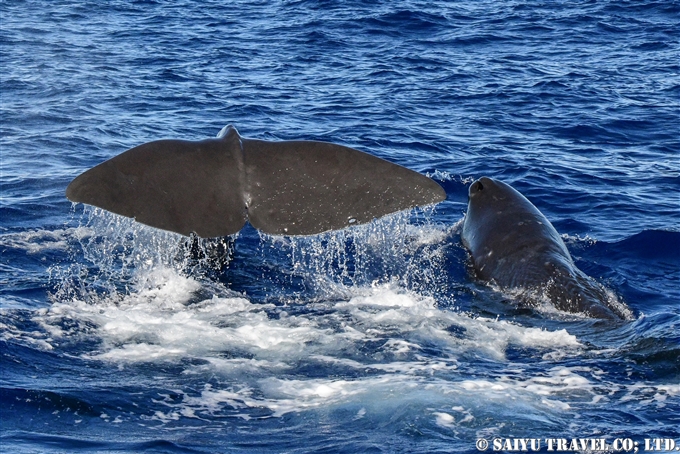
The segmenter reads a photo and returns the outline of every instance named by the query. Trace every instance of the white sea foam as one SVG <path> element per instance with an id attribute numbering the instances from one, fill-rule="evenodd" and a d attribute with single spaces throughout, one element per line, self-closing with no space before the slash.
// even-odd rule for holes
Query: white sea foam
<path id="1" fill-rule="evenodd" d="M 102 271 L 93 276 L 83 272 L 87 286 L 80 282 L 82 270 L 68 269 L 63 289 L 54 294 L 52 306 L 35 312 L 33 319 L 43 330 L 35 336 L 12 329 L 0 329 L 3 335 L 31 337 L 38 348 L 51 349 L 66 341 L 88 340 L 88 346 L 80 358 L 121 367 L 138 364 L 172 364 L 181 368 L 181 379 L 191 379 L 191 391 L 178 385 L 181 400 L 162 401 L 169 408 L 144 417 L 167 424 L 178 419 L 225 413 L 242 418 L 282 416 L 289 413 L 348 406 L 359 419 L 413 405 L 432 416 L 432 424 L 446 431 L 475 426 L 481 421 L 516 416 L 519 412 L 541 421 L 545 413 L 578 412 L 584 407 L 616 399 L 661 406 L 680 394 L 678 386 L 621 386 L 608 383 L 600 370 L 564 366 L 549 368 L 550 362 L 581 355 L 588 348 L 566 329 L 549 330 L 438 308 L 434 297 L 407 284 L 407 279 L 363 281 L 349 274 L 348 259 L 343 256 L 347 242 L 359 244 L 358 259 L 396 266 L 402 276 L 416 275 L 424 260 L 433 262 L 427 269 L 436 274 L 440 250 L 427 249 L 448 232 L 401 226 L 401 238 L 394 239 L 375 226 L 313 239 L 263 238 L 267 245 L 290 252 L 294 272 L 315 280 L 325 296 L 283 306 L 256 302 L 198 274 L 186 273 L 184 262 L 176 257 L 183 238 L 136 225 L 112 214 L 96 231 L 111 229 L 110 236 L 82 236 L 85 259 Z M 508 364 L 507 354 L 510 349 L 523 349 L 549 367 L 531 372 L 517 364 Z M 350 282 L 322 276 L 335 265 Z M 423 252 L 423 256 L 404 264 L 396 263 L 401 257 Z M 308 375 L 308 370 L 327 371 Z M 88 290 L 97 283 L 99 291 Z"/>
<path id="2" fill-rule="evenodd" d="M 207 385 L 198 395 L 187 395 L 168 412 L 159 412 L 151 418 L 163 422 L 230 409 L 247 418 L 249 409 L 267 409 L 272 417 L 317 408 L 360 403 L 370 412 L 411 401 L 465 408 L 465 414 L 456 416 L 441 410 L 437 424 L 444 427 L 470 423 L 478 416 L 470 409 L 479 406 L 480 392 L 502 400 L 509 394 L 514 400 L 536 395 L 537 403 L 563 409 L 568 407 L 558 399 L 560 391 L 579 388 L 578 376 L 572 373 L 525 380 L 494 379 L 462 380 L 458 378 L 461 356 L 469 355 L 503 363 L 508 346 L 531 348 L 544 352 L 559 350 L 578 355 L 582 347 L 576 338 L 564 330 L 550 331 L 517 325 L 510 322 L 476 317 L 437 308 L 432 298 L 405 291 L 392 284 L 344 289 L 349 296 L 343 300 L 312 303 L 308 312 L 254 303 L 245 297 L 187 276 L 172 268 L 159 268 L 144 272 L 143 278 L 135 281 L 127 293 L 102 294 L 98 299 L 55 301 L 51 307 L 37 312 L 33 319 L 51 335 L 50 342 L 58 343 L 67 338 L 83 336 L 99 340 L 98 349 L 81 354 L 84 359 L 118 364 L 163 363 L 189 359 L 198 360 L 184 366 L 183 376 L 218 376 L 229 384 L 225 389 Z M 341 371 L 342 378 L 281 377 L 296 370 L 301 363 Z M 424 349 L 434 347 L 441 352 L 436 356 L 424 354 Z M 195 298 L 208 290 L 215 291 L 211 298 Z"/>
<path id="3" fill-rule="evenodd" d="M 12 316 L 7 309 L 0 309 L 0 318 L 4 321 L 0 323 L 0 340 L 8 342 L 14 342 L 20 344 L 27 345 L 38 350 L 47 351 L 53 350 L 52 340 L 47 332 L 42 332 L 37 330 L 31 331 L 26 331 L 17 327 L 11 320 L 7 320 Z"/>
<path id="4" fill-rule="evenodd" d="M 559 419 L 566 413 L 578 415 L 583 409 L 616 401 L 663 407 L 680 394 L 678 385 L 650 386 L 642 383 L 624 386 L 606 382 L 606 374 L 597 368 L 561 366 L 530 372 L 520 365 L 509 363 L 505 356 L 508 347 L 534 349 L 538 355 L 580 355 L 584 348 L 575 336 L 564 330 L 551 331 L 439 309 L 432 298 L 409 292 L 389 284 L 344 290 L 353 295 L 340 301 L 315 301 L 309 311 L 257 303 L 224 289 L 207 298 L 196 298 L 212 288 L 206 283 L 165 267 L 146 274 L 127 294 L 103 294 L 99 299 L 56 301 L 50 308 L 35 312 L 34 319 L 50 337 L 35 338 L 50 347 L 80 337 L 99 341 L 97 348 L 81 353 L 84 360 L 106 362 L 118 367 L 152 363 L 181 365 L 181 378 L 205 384 L 195 392 L 178 386 L 179 399 L 162 400 L 164 408 L 142 417 L 165 424 L 185 418 L 212 418 L 226 414 L 238 418 L 271 417 L 316 410 L 355 409 L 355 418 L 381 418 L 406 406 L 430 415 L 433 426 L 445 431 L 476 430 L 483 421 L 501 421 L 523 415 L 537 421 Z M 477 361 L 499 367 L 485 367 L 475 374 L 467 369 Z M 299 373 L 301 366 L 328 371 L 324 375 Z M 436 355 L 426 353 L 434 348 Z"/>
<path id="5" fill-rule="evenodd" d="M 226 389 L 217 389 L 211 385 L 206 385 L 199 395 L 184 395 L 182 402 L 176 405 L 176 411 L 194 415 L 219 413 L 228 408 L 239 410 L 248 409 L 268 409 L 274 417 L 293 412 L 360 404 L 364 414 L 377 412 L 407 404 L 420 406 L 424 408 L 440 407 L 431 413 L 435 419 L 435 424 L 447 428 L 474 425 L 476 421 L 495 416 L 498 420 L 501 413 L 507 413 L 506 417 L 516 417 L 518 409 L 527 414 L 542 415 L 546 413 L 578 412 L 582 408 L 599 404 L 593 397 L 599 395 L 601 385 L 586 377 L 587 371 L 562 367 L 523 379 L 501 376 L 494 379 L 449 380 L 393 373 L 353 379 L 314 378 L 302 379 L 284 379 L 273 376 L 261 378 L 250 384 Z M 663 391 L 656 388 L 656 395 Z"/>
<path id="6" fill-rule="evenodd" d="M 321 310 L 291 312 L 251 301 L 199 276 L 187 276 L 183 270 L 185 262 L 177 260 L 177 248 L 184 240 L 177 235 L 141 226 L 126 218 L 95 210 L 85 211 L 91 216 L 86 225 L 96 224 L 96 232 L 107 232 L 107 236 L 86 236 L 82 245 L 85 258 L 101 271 L 85 286 L 65 279 L 64 290 L 58 291 L 50 308 L 37 314 L 35 319 L 54 338 L 72 336 L 85 327 L 101 340 L 99 350 L 87 354 L 88 358 L 120 362 L 171 361 L 179 357 L 192 357 L 210 360 L 224 352 L 261 361 L 277 362 L 282 356 L 290 360 L 330 357 L 356 361 L 355 353 L 370 342 L 382 345 L 362 367 L 392 372 L 414 370 L 430 372 L 451 366 L 459 355 L 471 352 L 502 361 L 508 345 L 546 350 L 579 350 L 579 342 L 564 330 L 554 332 L 437 309 L 433 298 L 404 290 L 400 281 L 364 286 L 355 284 L 347 286 L 336 281 L 325 290 L 334 292 L 334 298 L 315 303 Z M 406 214 L 398 214 L 378 223 L 320 237 L 294 240 L 273 238 L 272 242 L 290 246 L 292 263 L 303 266 L 305 274 L 319 276 L 332 264 L 343 264 L 342 254 L 349 235 L 356 248 L 367 248 L 356 257 L 372 256 L 387 261 L 397 260 L 404 254 L 419 251 L 445 234 L 438 228 L 417 228 L 408 223 Z M 431 360 L 412 362 L 423 346 L 442 348 L 445 366 Z M 92 287 L 94 283 L 108 291 L 94 293 L 80 288 Z M 431 250 L 424 256 L 430 265 L 437 257 L 437 253 Z M 66 270 L 77 278 L 83 273 L 79 270 Z M 66 319 L 78 321 L 75 325 L 61 323 Z M 451 335 L 451 326 L 464 334 Z M 403 233 L 390 235 L 395 228 Z"/>
<path id="7" fill-rule="evenodd" d="M 0 247 L 7 248 L 11 248 L 24 251 L 28 254 L 39 254 L 49 250 L 67 251 L 71 242 L 76 241 L 81 241 L 89 237 L 93 234 L 93 229 L 86 227 L 71 228 L 52 230 L 31 230 L 20 232 L 8 233 L 0 234 Z"/>

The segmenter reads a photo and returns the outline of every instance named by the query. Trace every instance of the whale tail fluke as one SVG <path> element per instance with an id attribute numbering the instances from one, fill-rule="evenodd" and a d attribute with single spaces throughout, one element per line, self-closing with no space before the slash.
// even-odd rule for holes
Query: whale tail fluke
<path id="1" fill-rule="evenodd" d="M 360 151 L 331 143 L 304 141 L 270 142 L 241 138 L 234 127 L 226 127 L 218 138 L 195 142 L 175 140 L 154 141 L 131 149 L 85 172 L 72 181 L 65 192 L 69 200 L 93 205 L 154 227 L 187 235 L 194 233 L 201 237 L 217 237 L 237 233 L 248 220 L 255 228 L 265 233 L 277 235 L 310 235 L 363 223 L 400 210 L 436 203 L 445 199 L 445 192 L 437 183 L 421 174 Z"/>

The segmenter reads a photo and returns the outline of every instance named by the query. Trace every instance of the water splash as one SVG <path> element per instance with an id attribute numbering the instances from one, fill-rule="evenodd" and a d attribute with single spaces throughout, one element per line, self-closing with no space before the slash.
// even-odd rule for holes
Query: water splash
<path id="1" fill-rule="evenodd" d="M 52 265 L 48 270 L 50 281 L 56 290 L 52 293 L 51 300 L 58 301 L 77 299 L 92 302 L 104 295 L 120 299 L 122 295 L 158 285 L 158 270 L 167 270 L 180 276 L 188 277 L 204 282 L 210 282 L 219 268 L 228 265 L 233 252 L 233 238 L 229 237 L 213 240 L 205 240 L 194 237 L 188 238 L 175 233 L 152 228 L 136 222 L 132 219 L 117 215 L 98 208 L 85 206 L 78 220 L 79 227 L 73 231 L 80 233 L 72 238 L 69 263 Z"/>
<path id="2" fill-rule="evenodd" d="M 264 248 L 269 250 L 268 256 L 284 256 L 290 261 L 289 278 L 302 280 L 313 298 L 330 299 L 347 296 L 347 289 L 351 288 L 390 284 L 425 295 L 442 297 L 448 288 L 447 253 L 451 242 L 447 240 L 453 230 L 434 223 L 429 219 L 433 209 L 397 213 L 387 216 L 368 224 L 356 226 L 348 229 L 306 237 L 278 237 L 259 235 Z"/>

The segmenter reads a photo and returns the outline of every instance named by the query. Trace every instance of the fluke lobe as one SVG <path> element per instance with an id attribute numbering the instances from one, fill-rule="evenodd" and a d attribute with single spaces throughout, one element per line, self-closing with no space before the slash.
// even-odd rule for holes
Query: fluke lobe
<path id="1" fill-rule="evenodd" d="M 434 181 L 421 174 L 360 151 L 331 143 L 308 141 L 272 142 L 242 138 L 230 124 L 216 138 L 201 141 L 163 140 L 147 143 L 131 149 L 85 172 L 73 180 L 65 190 L 68 200 L 93 205 L 151 226 L 185 235 L 193 233 L 205 238 L 224 236 L 237 233 L 248 220 L 257 230 L 273 235 L 309 235 L 369 222 L 384 215 L 413 207 L 437 203 L 447 198 L 444 190 Z"/>
<path id="2" fill-rule="evenodd" d="M 493 282 L 503 290 L 517 290 L 531 302 L 543 298 L 550 301 L 557 309 L 574 313 L 584 313 L 592 317 L 614 319 L 626 319 L 631 317 L 630 311 L 601 285 L 576 267 L 561 237 L 545 216 L 523 195 L 507 184 L 487 177 L 482 177 L 470 186 L 468 208 L 464 221 L 461 236 L 463 244 L 471 253 L 476 274 L 481 280 Z"/>

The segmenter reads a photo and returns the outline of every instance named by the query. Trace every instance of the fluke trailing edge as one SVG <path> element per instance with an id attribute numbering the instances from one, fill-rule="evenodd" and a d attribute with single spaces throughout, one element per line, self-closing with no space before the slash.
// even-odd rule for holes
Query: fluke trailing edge
<path id="1" fill-rule="evenodd" d="M 444 190 L 434 181 L 421 174 L 360 151 L 331 143 L 308 141 L 269 142 L 242 138 L 233 126 L 226 126 L 217 138 L 200 141 L 163 140 L 147 143 L 131 149 L 83 173 L 71 182 L 66 191 L 68 200 L 93 205 L 123 216 L 131 217 L 144 224 L 186 235 L 194 233 L 201 237 L 217 237 L 237 233 L 248 220 L 257 230 L 276 235 L 310 235 L 363 223 L 400 210 L 439 202 L 447 198 Z"/>

